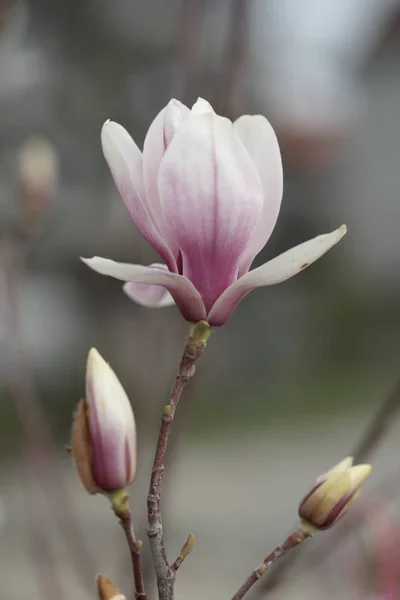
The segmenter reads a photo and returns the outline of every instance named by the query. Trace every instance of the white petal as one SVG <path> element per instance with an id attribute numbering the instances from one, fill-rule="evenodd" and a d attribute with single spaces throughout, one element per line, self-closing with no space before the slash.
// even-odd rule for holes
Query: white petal
<path id="1" fill-rule="evenodd" d="M 134 223 L 145 238 L 165 260 L 171 270 L 177 271 L 175 260 L 166 243 L 163 239 L 148 208 L 145 197 L 142 169 L 142 154 L 128 132 L 119 124 L 108 120 L 102 127 L 101 137 L 103 152 L 112 174 L 117 188 Z"/>
<path id="2" fill-rule="evenodd" d="M 174 99 L 170 101 L 165 109 L 163 123 L 164 150 L 167 148 L 173 137 L 183 123 L 190 115 L 190 110 L 183 104 L 177 100 Z"/>
<path id="3" fill-rule="evenodd" d="M 123 289 L 129 298 L 138 304 L 150 308 L 160 308 L 170 306 L 175 304 L 175 302 L 168 290 L 160 286 L 129 282 L 124 284 Z M 155 263 L 149 267 L 168 271 L 166 265 Z"/>
<path id="4" fill-rule="evenodd" d="M 184 318 L 190 321 L 196 322 L 205 318 L 205 308 L 199 293 L 190 281 L 181 275 L 160 269 L 125 263 L 120 263 L 107 259 L 99 257 L 94 257 L 90 259 L 82 259 L 82 261 L 91 268 L 99 273 L 111 276 L 122 281 L 129 282 L 162 286 L 170 292 Z"/>
<path id="5" fill-rule="evenodd" d="M 339 241 L 346 234 L 346 226 L 342 224 L 340 228 L 328 234 L 320 235 L 289 250 L 261 266 L 249 272 L 239 279 L 226 290 L 216 302 L 209 313 L 207 319 L 211 325 L 221 325 L 227 320 L 243 297 L 253 289 L 264 286 L 273 285 L 285 281 L 303 270 L 319 258 Z"/>
<path id="6" fill-rule="evenodd" d="M 127 282 L 123 285 L 123 290 L 130 299 L 141 306 L 149 308 L 162 308 L 174 305 L 175 302 L 168 290 L 160 286 Z"/>
<path id="7" fill-rule="evenodd" d="M 193 106 L 191 110 L 191 115 L 193 116 L 197 116 L 208 113 L 213 113 L 215 114 L 213 109 L 210 103 L 204 99 L 199 97 L 196 102 Z"/>
<path id="8" fill-rule="evenodd" d="M 259 173 L 264 191 L 264 201 L 263 208 L 259 222 L 248 245 L 241 258 L 241 263 L 239 275 L 246 273 L 250 266 L 252 261 L 264 246 L 268 240 L 275 226 L 281 205 L 283 189 L 283 175 L 282 164 L 279 146 L 274 130 L 266 118 L 260 115 L 250 116 L 246 115 L 239 118 L 234 124 L 234 129 L 249 153 Z"/>
<path id="9" fill-rule="evenodd" d="M 177 250 L 172 243 L 161 212 L 159 195 L 158 190 L 158 175 L 161 161 L 168 146 L 177 130 L 186 118 L 190 116 L 190 110 L 178 100 L 172 99 L 165 108 L 160 111 L 151 124 L 148 131 L 144 142 L 143 153 L 143 173 L 147 202 L 152 217 L 163 237 L 167 242 L 172 252 L 176 255 Z"/>

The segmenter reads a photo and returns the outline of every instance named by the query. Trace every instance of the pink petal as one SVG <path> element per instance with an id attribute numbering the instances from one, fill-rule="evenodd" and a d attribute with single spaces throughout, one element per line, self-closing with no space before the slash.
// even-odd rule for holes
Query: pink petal
<path id="1" fill-rule="evenodd" d="M 99 257 L 94 257 L 90 259 L 82 259 L 82 261 L 94 270 L 101 274 L 108 275 L 120 280 L 136 283 L 161 286 L 167 289 L 171 294 L 184 318 L 192 322 L 197 322 L 205 318 L 206 313 L 203 302 L 198 292 L 190 281 L 181 275 L 157 268 L 125 263 L 120 263 L 107 259 Z"/>
<path id="2" fill-rule="evenodd" d="M 133 479 L 136 471 L 136 429 L 134 415 L 127 395 L 117 377 L 111 368 L 93 347 L 89 352 L 86 375 L 86 399 L 88 406 L 88 416 L 92 451 L 93 455 L 92 464 L 94 478 L 96 482 L 102 489 L 111 491 L 126 487 Z"/>
<path id="3" fill-rule="evenodd" d="M 124 292 L 128 295 L 128 297 L 138 304 L 150 308 L 161 308 L 175 304 L 174 300 L 168 290 L 158 285 L 152 285 L 130 282 L 126 282 L 123 287 Z M 150 265 L 151 268 L 156 268 L 168 271 L 167 266 L 157 263 Z"/>
<path id="4" fill-rule="evenodd" d="M 207 319 L 210 324 L 215 326 L 224 324 L 243 297 L 255 288 L 280 283 L 290 278 L 303 270 L 319 258 L 339 241 L 346 234 L 346 226 L 342 225 L 339 229 L 327 234 L 322 235 L 294 247 L 261 266 L 249 272 L 238 280 L 226 290 L 216 302 L 209 313 Z"/>
<path id="5" fill-rule="evenodd" d="M 280 208 L 283 190 L 283 177 L 282 164 L 279 146 L 274 130 L 266 118 L 260 115 L 250 116 L 246 115 L 239 118 L 234 124 L 234 128 L 250 155 L 259 173 L 264 191 L 264 203 L 260 219 L 251 239 L 241 258 L 239 276 L 247 272 L 254 258 L 266 244 L 275 226 Z"/>
<path id="6" fill-rule="evenodd" d="M 190 114 L 190 110 L 178 100 L 173 99 L 168 104 L 155 118 L 151 124 L 148 131 L 144 142 L 143 153 L 143 170 L 144 184 L 148 206 L 155 222 L 162 233 L 164 238 L 169 242 L 169 246 L 172 246 L 164 220 L 161 213 L 160 200 L 158 190 L 158 175 L 160 164 L 166 150 L 176 131 Z M 177 249 L 172 247 L 171 249 L 175 254 Z"/>
<path id="7" fill-rule="evenodd" d="M 140 232 L 145 238 L 162 257 L 173 272 L 177 270 L 175 259 L 156 226 L 146 204 L 145 197 L 142 170 L 142 156 L 134 141 L 125 129 L 117 123 L 108 120 L 102 127 L 101 138 L 104 155 L 109 166 L 117 188 L 124 202 L 129 214 Z"/>
<path id="8" fill-rule="evenodd" d="M 182 253 L 184 275 L 191 280 L 203 299 L 208 310 L 218 297 L 237 277 L 239 260 L 257 224 L 262 207 L 262 188 L 259 175 L 246 150 L 234 131 L 230 121 L 209 112 L 198 116 L 193 116 L 185 122 L 175 135 L 162 160 L 159 172 L 159 190 L 162 210 L 169 230 L 175 244 Z"/>

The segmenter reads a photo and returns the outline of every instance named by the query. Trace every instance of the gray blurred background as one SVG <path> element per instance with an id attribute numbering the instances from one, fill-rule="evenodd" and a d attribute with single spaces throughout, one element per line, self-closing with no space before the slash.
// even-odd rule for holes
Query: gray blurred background
<path id="1" fill-rule="evenodd" d="M 131 222 L 114 187 L 101 151 L 99 133 L 104 120 L 111 118 L 125 125 L 140 146 L 153 117 L 173 96 L 190 105 L 202 95 L 221 113 L 233 118 L 245 113 L 263 113 L 273 123 L 282 147 L 285 181 L 282 211 L 269 244 L 256 259 L 257 264 L 298 243 L 346 223 L 349 231 L 343 241 L 309 270 L 279 286 L 257 290 L 244 300 L 226 326 L 215 331 L 180 408 L 171 449 L 166 501 L 167 541 L 172 560 L 190 530 L 197 535 L 197 548 L 179 572 L 177 598 L 230 597 L 248 574 L 295 523 L 297 503 L 315 477 L 347 454 L 400 373 L 400 118 L 400 4 L 394 0 L 112 0 L 1 0 L 0 5 L 0 467 L 0 600 L 94 599 L 94 575 L 101 570 L 130 595 L 129 563 L 122 537 L 103 498 L 87 498 L 63 449 L 68 442 L 72 411 L 84 388 L 85 359 L 94 345 L 111 364 L 130 395 L 138 423 L 141 460 L 133 495 L 138 530 L 144 535 L 145 493 L 160 412 L 169 390 L 188 329 L 174 306 L 157 312 L 138 307 L 125 296 L 118 281 L 96 275 L 79 261 L 79 256 L 103 255 L 120 261 L 149 264 L 157 258 Z M 379 593 L 364 573 L 365 546 L 355 543 L 329 557 L 330 569 L 297 566 L 298 578 L 288 574 L 269 598 L 370 598 Z M 397 466 L 396 434 L 392 434 L 382 447 L 370 490 L 382 493 L 384 474 Z M 336 572 L 344 573 L 339 587 Z"/>

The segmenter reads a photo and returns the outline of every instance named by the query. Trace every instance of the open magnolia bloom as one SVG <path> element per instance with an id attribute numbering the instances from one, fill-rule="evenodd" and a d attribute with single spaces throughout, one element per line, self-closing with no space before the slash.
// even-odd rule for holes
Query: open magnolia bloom
<path id="1" fill-rule="evenodd" d="M 214 327 L 225 323 L 242 298 L 254 288 L 280 283 L 306 268 L 339 241 L 346 231 L 345 225 L 331 233 L 319 236 L 295 247 L 250 272 L 251 262 L 268 241 L 276 222 L 280 208 L 283 184 L 281 156 L 275 133 L 264 116 L 243 116 L 233 123 L 226 118 L 216 115 L 209 103 L 200 98 L 191 110 L 176 100 L 172 100 L 158 115 L 149 128 L 142 153 L 125 129 L 117 123 L 108 121 L 104 124 L 101 135 L 104 154 L 119 192 L 132 219 L 141 233 L 166 263 L 147 266 L 119 263 L 99 257 L 83 260 L 86 264 L 98 272 L 127 282 L 124 287 L 127 294 L 139 304 L 151 307 L 161 307 L 175 302 L 183 316 L 192 323 L 205 319 Z"/>

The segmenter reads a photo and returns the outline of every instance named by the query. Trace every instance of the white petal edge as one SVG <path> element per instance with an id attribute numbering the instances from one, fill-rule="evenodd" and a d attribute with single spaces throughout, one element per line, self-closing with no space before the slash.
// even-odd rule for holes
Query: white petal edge
<path id="1" fill-rule="evenodd" d="M 197 116 L 209 113 L 215 113 L 214 109 L 208 101 L 200 97 L 199 97 L 196 102 L 192 107 L 191 112 L 191 116 Z"/>
<path id="2" fill-rule="evenodd" d="M 279 214 L 283 191 L 283 172 L 281 156 L 277 137 L 269 121 L 263 115 L 244 115 L 234 122 L 234 130 L 250 155 L 259 173 L 264 193 L 263 209 L 257 226 L 248 245 L 241 258 L 239 277 L 247 272 L 254 258 L 266 244 L 275 226 Z"/>
<path id="3" fill-rule="evenodd" d="M 160 269 L 127 263 L 119 263 L 106 258 L 94 257 L 90 259 L 80 258 L 85 264 L 100 274 L 107 275 L 123 281 L 143 284 L 158 285 L 167 289 L 173 297 L 180 311 L 184 318 L 192 322 L 196 322 L 205 319 L 205 310 L 203 302 L 199 293 L 190 281 L 181 275 Z"/>
<path id="4" fill-rule="evenodd" d="M 297 246 L 292 248 L 261 266 L 249 272 L 234 283 L 220 296 L 211 309 L 206 320 L 212 325 L 217 326 L 225 323 L 243 297 L 256 288 L 280 283 L 292 277 L 306 268 L 314 262 L 340 241 L 347 231 L 347 226 L 343 225 L 331 233 L 320 235 Z"/>
<path id="5" fill-rule="evenodd" d="M 140 305 L 149 308 L 161 308 L 173 305 L 176 303 L 168 290 L 158 285 L 153 285 L 129 282 L 126 282 L 123 287 L 123 291 L 131 300 Z M 158 263 L 151 264 L 149 268 L 157 268 L 167 272 L 168 270 L 166 266 Z"/>
<path id="6" fill-rule="evenodd" d="M 161 161 L 168 146 L 177 130 L 186 118 L 190 117 L 190 110 L 183 104 L 177 100 L 173 99 L 158 114 L 152 122 L 145 137 L 143 149 L 143 167 L 144 187 L 146 192 L 147 204 L 154 220 L 159 230 L 167 241 L 168 245 L 173 253 L 177 254 L 177 249 L 171 241 L 170 236 L 161 212 L 159 195 L 158 190 L 158 173 Z"/>
<path id="7" fill-rule="evenodd" d="M 163 258 L 170 268 L 175 271 L 177 270 L 175 259 L 163 238 L 148 207 L 145 194 L 142 170 L 142 155 L 134 141 L 127 131 L 119 124 L 109 120 L 102 126 L 101 139 L 104 156 L 108 164 L 117 188 L 123 200 L 129 215 L 142 235 Z"/>
<path id="8" fill-rule="evenodd" d="M 161 286 L 157 286 L 146 284 L 141 284 L 130 282 L 126 282 L 123 286 L 123 291 L 132 301 L 141 306 L 152 309 L 162 308 L 175 305 L 175 302 L 169 291 Z"/>

